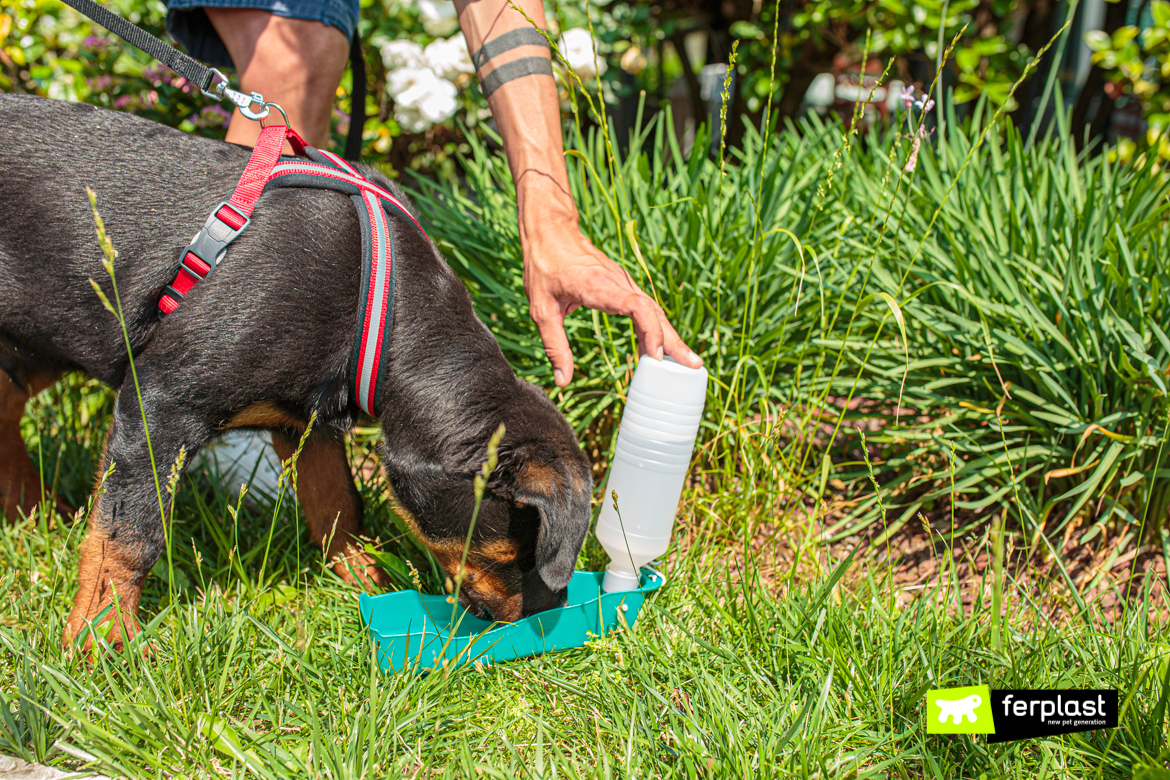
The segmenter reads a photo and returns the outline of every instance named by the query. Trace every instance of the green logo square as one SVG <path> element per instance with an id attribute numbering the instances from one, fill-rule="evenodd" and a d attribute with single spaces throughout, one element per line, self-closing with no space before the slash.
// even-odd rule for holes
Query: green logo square
<path id="1" fill-rule="evenodd" d="M 927 691 L 927 712 L 926 721 L 928 734 L 995 734 L 995 728 L 992 712 L 990 691 L 987 685 Z"/>

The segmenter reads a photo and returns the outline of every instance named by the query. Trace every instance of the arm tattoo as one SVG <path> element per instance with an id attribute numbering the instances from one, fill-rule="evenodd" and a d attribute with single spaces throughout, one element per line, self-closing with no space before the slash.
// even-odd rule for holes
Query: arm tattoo
<path id="1" fill-rule="evenodd" d="M 532 56 L 514 60 L 493 68 L 489 74 L 481 77 L 481 88 L 485 97 L 489 97 L 504 84 L 510 81 L 532 75 L 553 75 L 550 59 L 538 56 Z M 530 27 L 524 27 L 507 32 L 487 42 L 472 54 L 471 58 L 477 72 L 490 61 L 501 54 L 514 49 L 526 46 L 539 46 L 549 48 L 547 40 L 541 31 Z"/>
<path id="2" fill-rule="evenodd" d="M 546 75 L 551 77 L 553 73 L 550 60 L 542 57 L 526 57 L 509 62 L 495 68 L 485 77 L 481 78 L 481 88 L 486 99 L 505 83 L 517 79 L 531 75 Z"/>
<path id="3" fill-rule="evenodd" d="M 545 48 L 549 48 L 547 40 L 541 31 L 531 27 L 522 27 L 505 33 L 487 42 L 472 54 L 471 58 L 475 68 L 479 70 L 490 60 L 507 51 L 524 46 L 541 46 Z"/>

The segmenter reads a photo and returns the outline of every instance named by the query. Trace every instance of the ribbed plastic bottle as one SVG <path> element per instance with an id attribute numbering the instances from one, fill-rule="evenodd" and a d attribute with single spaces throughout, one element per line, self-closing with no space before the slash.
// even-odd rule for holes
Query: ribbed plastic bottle
<path id="1" fill-rule="evenodd" d="M 708 374 L 705 368 L 691 369 L 666 358 L 660 361 L 644 355 L 637 365 L 622 418 L 595 535 L 611 558 L 601 586 L 605 592 L 636 590 L 639 585 L 639 568 L 667 551 L 680 498 L 705 404 Z M 612 493 L 618 494 L 617 511 L 614 507 Z"/>

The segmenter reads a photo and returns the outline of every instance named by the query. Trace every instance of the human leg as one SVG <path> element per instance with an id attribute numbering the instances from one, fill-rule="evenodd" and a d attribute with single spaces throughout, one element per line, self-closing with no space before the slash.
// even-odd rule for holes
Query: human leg
<path id="1" fill-rule="evenodd" d="M 254 9 L 204 7 L 207 15 L 235 63 L 241 92 L 259 92 L 267 100 L 278 104 L 287 112 L 290 125 L 315 147 L 328 148 L 330 124 L 336 91 L 348 61 L 349 42 L 340 29 L 322 22 L 278 16 L 266 11 Z M 245 145 L 253 145 L 259 136 L 260 124 L 245 118 L 236 109 L 225 140 Z"/>

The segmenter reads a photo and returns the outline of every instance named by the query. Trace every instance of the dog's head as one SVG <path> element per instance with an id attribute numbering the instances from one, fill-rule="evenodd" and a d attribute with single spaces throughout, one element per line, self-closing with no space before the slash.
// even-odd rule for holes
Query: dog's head
<path id="1" fill-rule="evenodd" d="M 385 457 L 385 463 L 399 513 L 448 574 L 452 583 L 459 582 L 460 566 L 464 571 L 458 599 L 477 617 L 509 622 L 564 604 L 568 584 L 589 525 L 592 478 L 589 464 L 566 420 L 539 388 L 517 381 L 517 392 L 502 421 L 507 429 L 498 447 L 498 462 L 487 483 L 476 515 L 473 479 L 487 457 L 488 439 L 499 422 L 485 428 L 460 469 L 443 468 L 433 461 Z"/>

